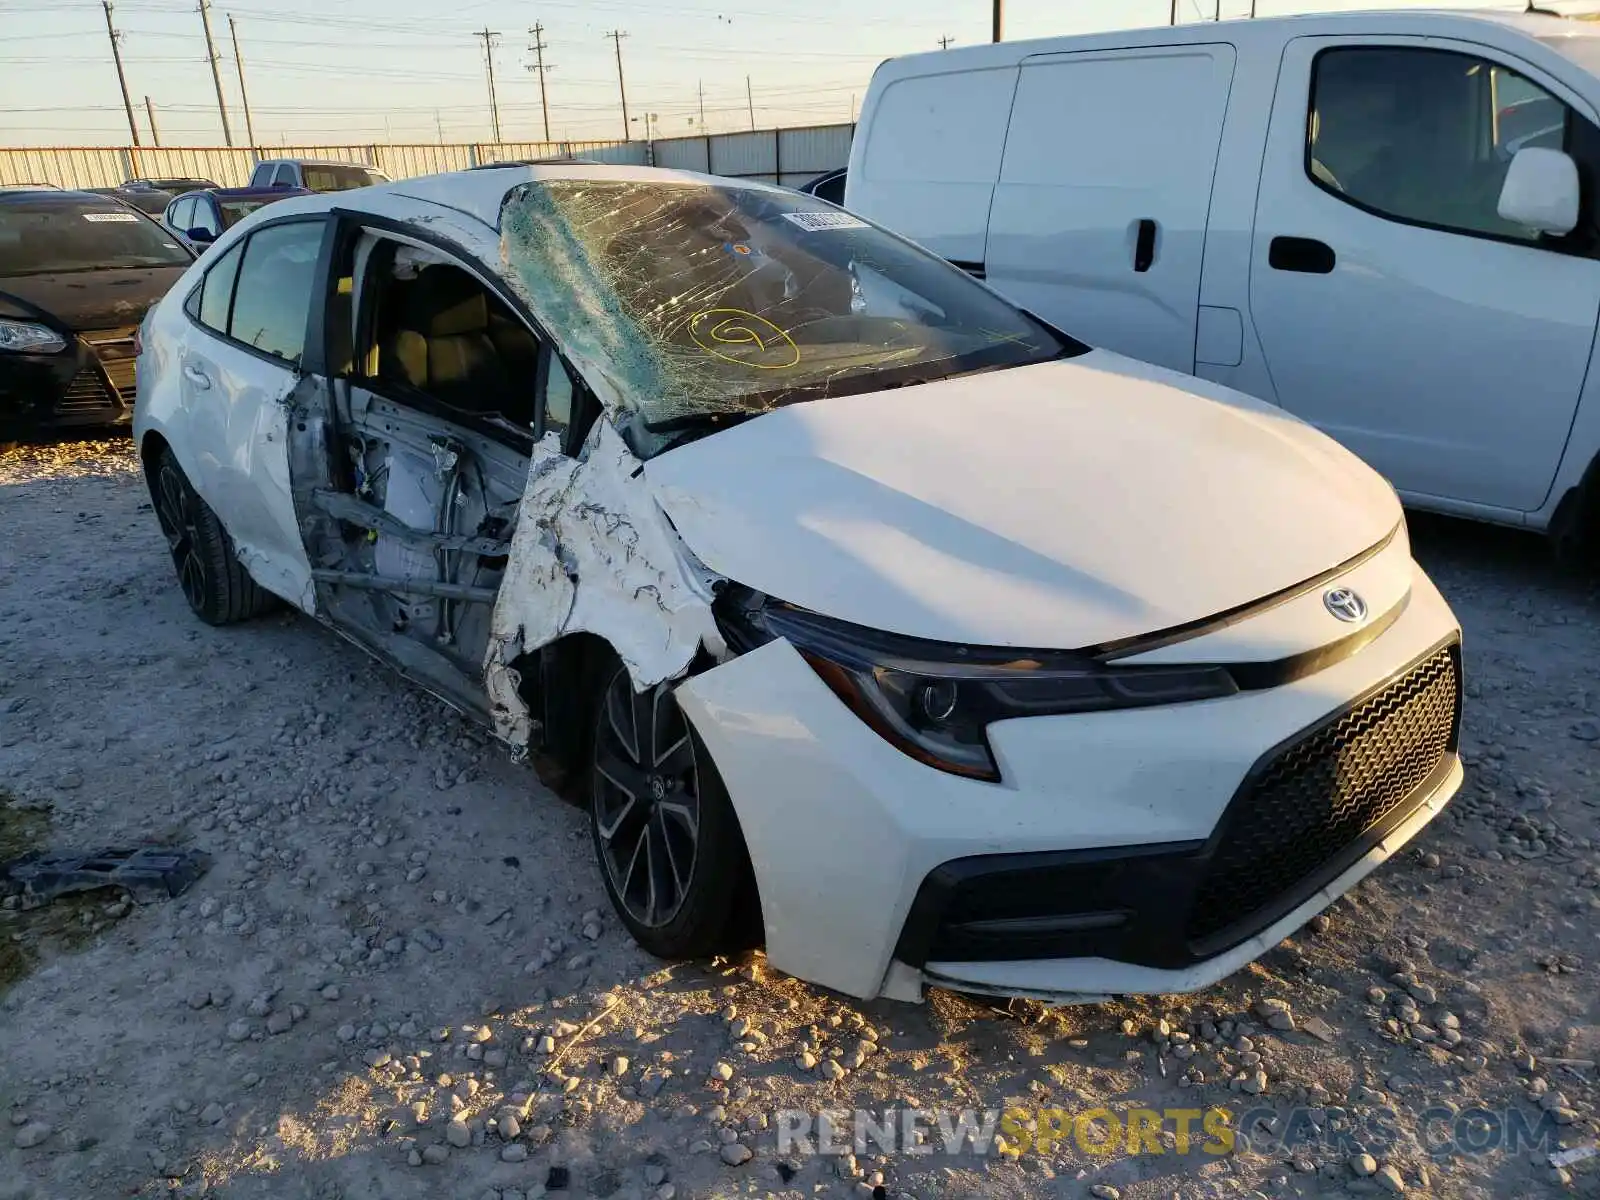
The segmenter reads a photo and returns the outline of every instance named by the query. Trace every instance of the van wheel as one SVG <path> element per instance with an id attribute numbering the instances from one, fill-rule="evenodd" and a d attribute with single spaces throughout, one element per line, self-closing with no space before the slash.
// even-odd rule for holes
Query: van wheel
<path id="1" fill-rule="evenodd" d="M 676 702 L 670 682 L 636 693 L 628 670 L 608 650 L 594 680 L 589 772 L 591 831 L 606 890 L 621 920 L 641 947 L 660 958 L 699 958 L 742 950 L 759 942 L 759 906 L 748 856 L 731 801 L 711 757 Z"/>
<path id="2" fill-rule="evenodd" d="M 192 611 L 206 623 L 220 626 L 260 615 L 274 606 L 277 598 L 257 585 L 237 558 L 233 543 L 215 513 L 193 489 L 169 448 L 162 451 L 152 488 L 152 498 L 157 517 L 169 547 L 181 587 Z"/>

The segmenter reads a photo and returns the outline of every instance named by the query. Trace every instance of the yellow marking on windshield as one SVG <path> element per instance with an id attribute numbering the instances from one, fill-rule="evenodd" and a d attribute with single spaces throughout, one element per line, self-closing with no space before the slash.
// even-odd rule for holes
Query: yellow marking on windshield
<path id="1" fill-rule="evenodd" d="M 764 318 L 744 310 L 729 308 L 717 308 L 696 313 L 690 320 L 689 329 L 692 338 L 701 349 L 718 359 L 738 365 L 767 370 L 781 370 L 796 367 L 801 359 L 800 349 L 787 332 Z M 718 346 L 751 346 L 787 361 L 753 362 L 719 350 Z"/>

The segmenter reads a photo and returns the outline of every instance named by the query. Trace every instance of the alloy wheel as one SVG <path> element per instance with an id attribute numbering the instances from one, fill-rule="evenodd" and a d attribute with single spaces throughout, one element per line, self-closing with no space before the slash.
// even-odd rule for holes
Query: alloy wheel
<path id="1" fill-rule="evenodd" d="M 157 515 L 179 575 L 180 585 L 187 600 L 194 610 L 199 611 L 205 603 L 203 567 L 200 557 L 195 497 L 186 483 L 171 466 L 164 464 L 159 471 L 157 493 L 155 498 Z"/>
<path id="2" fill-rule="evenodd" d="M 657 928 L 669 924 L 681 911 L 696 869 L 700 824 L 700 779 L 694 744 L 685 718 L 666 684 L 636 693 L 627 669 L 618 669 L 605 686 L 594 739 L 593 805 L 602 861 L 613 890 L 629 916 L 644 927 Z"/>

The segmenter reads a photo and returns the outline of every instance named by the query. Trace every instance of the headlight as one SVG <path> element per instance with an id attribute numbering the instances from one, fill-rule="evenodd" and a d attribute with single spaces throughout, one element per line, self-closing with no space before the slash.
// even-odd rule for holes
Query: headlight
<path id="1" fill-rule="evenodd" d="M 991 722 L 1020 717 L 1065 714 L 1160 705 L 1229 696 L 1241 690 L 1229 671 L 1219 666 L 1107 666 L 1086 655 L 950 645 L 877 632 L 773 602 L 743 617 L 749 625 L 731 640 L 736 644 L 782 637 L 791 642 L 829 687 L 877 733 L 919 762 L 959 775 L 993 781 L 1001 778 L 986 737 Z"/>
<path id="2" fill-rule="evenodd" d="M 57 332 L 44 325 L 5 319 L 0 319 L 0 352 L 37 353 L 54 353 L 67 349 L 67 341 Z"/>

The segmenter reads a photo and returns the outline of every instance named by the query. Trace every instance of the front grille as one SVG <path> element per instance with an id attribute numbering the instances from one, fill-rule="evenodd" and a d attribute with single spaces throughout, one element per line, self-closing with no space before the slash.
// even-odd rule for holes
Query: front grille
<path id="1" fill-rule="evenodd" d="M 86 367 L 79 370 L 69 383 L 56 406 L 58 412 L 65 414 L 97 412 L 116 405 L 114 399 L 107 391 L 100 375 L 93 367 Z"/>
<path id="2" fill-rule="evenodd" d="M 85 332 L 80 339 L 88 345 L 105 371 L 111 386 L 124 405 L 132 406 L 135 398 L 135 381 L 136 359 L 134 355 L 134 327 Z"/>
<path id="3" fill-rule="evenodd" d="M 1187 927 L 1189 944 L 1203 943 L 1231 927 L 1260 927 L 1262 909 L 1304 899 L 1308 883 L 1341 861 L 1362 835 L 1391 817 L 1441 767 L 1457 738 L 1459 703 L 1459 647 L 1452 644 L 1348 710 L 1282 750 L 1255 772 L 1229 806 L 1211 859 L 1196 894 Z"/>

